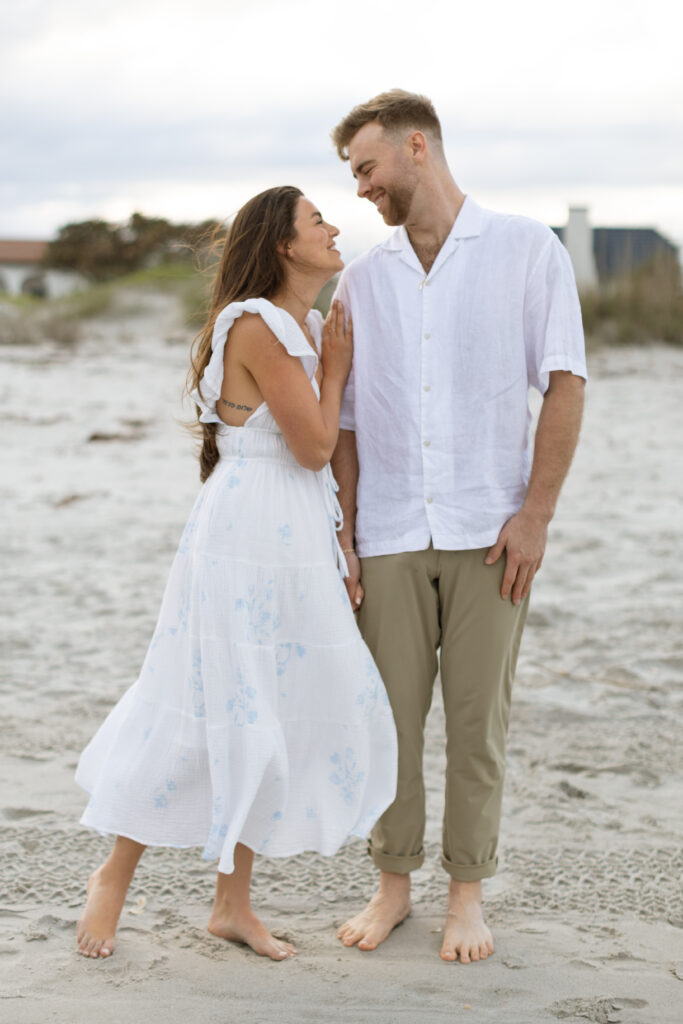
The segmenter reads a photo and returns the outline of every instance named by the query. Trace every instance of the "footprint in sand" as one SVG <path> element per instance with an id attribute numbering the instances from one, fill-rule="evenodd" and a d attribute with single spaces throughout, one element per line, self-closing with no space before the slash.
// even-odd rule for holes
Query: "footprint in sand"
<path id="1" fill-rule="evenodd" d="M 642 1024 L 642 1017 L 630 1011 L 644 1009 L 649 1004 L 644 1000 L 640 999 L 611 997 L 599 999 L 584 999 L 578 998 L 564 1000 L 554 1004 L 548 1009 L 558 1019 L 574 1019 L 593 1022 L 591 1024 Z"/>

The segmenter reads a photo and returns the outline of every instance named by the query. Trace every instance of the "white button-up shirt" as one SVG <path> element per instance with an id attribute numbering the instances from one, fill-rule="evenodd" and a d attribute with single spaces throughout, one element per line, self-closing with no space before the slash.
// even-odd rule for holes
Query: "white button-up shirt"
<path id="1" fill-rule="evenodd" d="M 342 406 L 341 428 L 355 431 L 360 469 L 357 496 L 356 548 L 360 557 L 426 549 L 461 550 L 493 545 L 504 522 L 519 510 L 527 490 L 531 460 L 529 386 L 545 393 L 552 370 L 565 370 L 586 377 L 581 315 L 571 263 L 565 248 L 549 228 L 530 219 L 487 211 L 467 197 L 429 273 L 425 273 L 402 226 L 388 240 L 355 259 L 343 272 L 336 294 L 354 320 L 354 359 Z"/>

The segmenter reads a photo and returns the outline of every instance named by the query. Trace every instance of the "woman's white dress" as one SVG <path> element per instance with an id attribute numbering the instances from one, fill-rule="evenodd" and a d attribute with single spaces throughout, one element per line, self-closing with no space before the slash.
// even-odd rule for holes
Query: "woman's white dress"
<path id="1" fill-rule="evenodd" d="M 293 317 L 263 298 L 229 304 L 217 318 L 210 361 L 196 397 L 204 422 L 217 422 L 220 460 L 199 495 L 174 558 L 157 625 L 139 677 L 116 705 L 81 756 L 75 779 L 91 796 L 81 822 L 101 832 L 126 836 L 146 845 L 204 846 L 204 857 L 219 860 L 219 872 L 231 873 L 236 842 L 268 856 L 286 856 L 309 850 L 332 855 L 349 836 L 364 837 L 396 795 L 396 732 L 386 693 L 375 664 L 357 628 L 339 569 L 344 563 L 335 532 L 340 513 L 330 468 L 317 472 L 303 468 L 294 458 L 266 404 L 256 409 L 243 427 L 227 427 L 215 413 L 223 376 L 223 352 L 229 329 L 242 312 L 258 313 L 291 355 L 299 358 L 317 394 L 317 357 Z M 313 311 L 306 322 L 319 347 L 321 315 Z"/>

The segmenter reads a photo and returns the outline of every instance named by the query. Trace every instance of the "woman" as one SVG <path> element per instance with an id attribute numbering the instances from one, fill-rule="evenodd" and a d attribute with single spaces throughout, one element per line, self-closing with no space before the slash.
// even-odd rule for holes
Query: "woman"
<path id="1" fill-rule="evenodd" d="M 341 398 L 352 356 L 351 324 L 345 328 L 343 309 L 335 303 L 326 321 L 310 308 L 320 288 L 344 265 L 333 241 L 338 232 L 295 187 L 280 187 L 259 194 L 242 208 L 229 228 L 207 324 L 197 340 L 189 379 L 203 435 L 200 463 L 203 486 L 185 530 L 168 581 L 155 633 L 136 684 L 120 700 L 80 758 L 76 779 L 92 795 L 81 822 L 117 837 L 110 857 L 89 878 L 86 907 L 77 932 L 80 952 L 92 958 L 111 956 L 117 923 L 134 870 L 146 845 L 203 846 L 205 859 L 219 859 L 216 895 L 208 929 L 215 935 L 247 944 L 258 953 L 279 961 L 295 954 L 294 946 L 273 937 L 251 910 L 249 892 L 254 851 L 284 857 L 310 849 L 332 855 L 350 835 L 365 836 L 395 795 L 396 732 L 381 679 L 356 627 L 342 578 L 346 565 L 335 534 L 341 515 L 328 462 L 337 440 Z"/>

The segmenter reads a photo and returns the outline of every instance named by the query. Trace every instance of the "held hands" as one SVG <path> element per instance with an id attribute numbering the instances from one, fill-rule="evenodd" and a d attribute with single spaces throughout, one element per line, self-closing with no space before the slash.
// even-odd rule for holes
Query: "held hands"
<path id="1" fill-rule="evenodd" d="M 522 509 L 505 523 L 494 546 L 488 552 L 485 561 L 487 565 L 494 564 L 506 551 L 506 566 L 501 589 L 501 596 L 505 601 L 511 594 L 513 604 L 518 605 L 529 593 L 532 581 L 541 566 L 547 541 L 548 521 Z"/>
<path id="2" fill-rule="evenodd" d="M 359 608 L 364 596 L 364 592 L 360 580 L 360 562 L 354 551 L 347 551 L 345 555 L 347 563 L 349 574 L 344 580 L 348 595 L 354 612 Z"/>
<path id="3" fill-rule="evenodd" d="M 334 300 L 323 326 L 322 339 L 322 355 L 323 375 L 328 378 L 335 377 L 345 382 L 350 371 L 353 351 L 353 332 L 350 314 L 345 328 L 344 319 L 344 309 L 340 301 Z"/>

